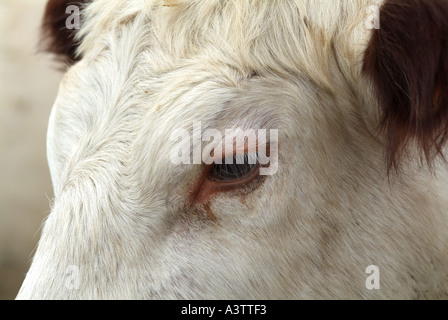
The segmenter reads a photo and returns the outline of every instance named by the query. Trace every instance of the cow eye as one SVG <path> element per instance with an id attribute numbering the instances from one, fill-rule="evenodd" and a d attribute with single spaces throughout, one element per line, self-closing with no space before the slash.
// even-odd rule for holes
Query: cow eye
<path id="1" fill-rule="evenodd" d="M 216 163 L 205 166 L 203 173 L 191 192 L 191 198 L 192 203 L 201 203 L 205 202 L 215 194 L 226 192 L 236 191 L 242 189 L 242 192 L 247 192 L 253 188 L 260 177 L 260 169 L 262 165 L 258 160 L 258 155 L 255 153 L 251 154 L 242 154 L 222 159 L 222 163 Z"/>
<path id="2" fill-rule="evenodd" d="M 253 176 L 257 176 L 259 171 L 259 165 L 256 154 L 249 155 L 245 154 L 243 155 L 236 155 L 223 159 L 222 164 L 214 164 L 210 170 L 208 174 L 208 179 L 212 181 L 219 182 L 236 182 L 241 180 L 245 180 Z"/>

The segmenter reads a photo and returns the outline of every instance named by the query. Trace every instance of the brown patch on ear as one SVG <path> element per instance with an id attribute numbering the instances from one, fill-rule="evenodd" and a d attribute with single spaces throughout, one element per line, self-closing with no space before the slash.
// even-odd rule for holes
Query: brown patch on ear
<path id="1" fill-rule="evenodd" d="M 81 59 L 76 54 L 78 43 L 75 41 L 76 29 L 67 29 L 66 22 L 70 17 L 72 13 L 65 13 L 68 6 L 73 5 L 77 6 L 81 12 L 83 7 L 89 0 L 74 1 L 64 0 L 49 0 L 47 3 L 42 23 L 41 49 L 46 52 L 54 54 L 58 60 L 70 66 Z"/>
<path id="2" fill-rule="evenodd" d="M 442 155 L 442 149 L 448 137 L 448 0 L 386 0 L 380 11 L 380 30 L 373 30 L 373 35 L 364 57 L 363 72 L 372 79 L 382 110 L 382 118 L 381 125 L 387 135 L 387 161 L 389 170 L 393 167 L 397 170 L 400 157 L 407 149 L 409 142 L 416 141 L 422 152 L 422 160 L 426 159 L 430 167 L 436 155 Z"/>

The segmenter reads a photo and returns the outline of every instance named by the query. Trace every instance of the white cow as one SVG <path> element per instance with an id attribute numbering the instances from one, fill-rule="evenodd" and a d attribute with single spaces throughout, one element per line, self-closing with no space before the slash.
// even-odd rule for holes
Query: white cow
<path id="1" fill-rule="evenodd" d="M 48 133 L 48 157 L 55 193 L 53 208 L 44 226 L 37 252 L 17 298 L 22 299 L 112 299 L 194 298 L 201 299 L 343 299 L 448 298 L 448 166 L 440 160 L 448 128 L 448 0 L 258 0 L 223 1 L 215 0 L 104 0 L 82 1 L 80 31 L 76 27 L 76 8 L 67 8 L 71 1 L 50 0 L 44 20 L 46 43 L 69 66 L 51 115 Z M 216 131 L 239 128 L 278 130 L 278 170 L 270 175 L 260 175 L 261 164 L 204 164 L 177 164 L 172 161 L 173 149 L 203 151 L 208 141 L 192 140 L 194 123 Z M 257 149 L 246 144 L 229 155 L 256 154 Z M 172 137 L 174 131 L 181 129 L 189 134 L 182 143 Z M 218 160 L 230 154 L 207 153 Z M 265 147 L 272 148 L 274 142 L 268 136 Z"/>

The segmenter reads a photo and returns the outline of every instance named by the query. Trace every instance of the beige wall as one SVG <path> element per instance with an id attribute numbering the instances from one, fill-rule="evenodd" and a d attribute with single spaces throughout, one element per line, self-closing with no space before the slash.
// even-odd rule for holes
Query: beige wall
<path id="1" fill-rule="evenodd" d="M 49 212 L 49 201 L 52 197 L 52 189 L 46 161 L 45 148 L 46 129 L 51 108 L 57 92 L 58 84 L 61 74 L 57 72 L 48 56 L 36 54 L 40 22 L 46 0 L 0 0 L 0 299 L 13 299 L 16 295 L 29 265 L 33 251 L 39 238 L 42 221 Z"/>

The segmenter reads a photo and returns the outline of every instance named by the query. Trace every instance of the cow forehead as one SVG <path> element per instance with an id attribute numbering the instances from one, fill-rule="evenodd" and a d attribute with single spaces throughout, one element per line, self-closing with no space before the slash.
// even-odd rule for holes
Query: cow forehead
<path id="1" fill-rule="evenodd" d="M 287 105 L 295 104 L 287 98 L 299 94 L 305 106 L 312 98 L 304 96 L 313 90 L 292 91 L 298 89 L 288 87 L 288 81 L 265 82 L 247 81 L 256 84 L 251 88 L 244 85 L 245 79 L 257 74 L 274 74 L 283 80 L 297 81 L 291 74 L 300 75 L 310 83 L 334 92 L 344 92 L 334 87 L 347 79 L 334 69 L 343 66 L 335 61 L 335 55 L 343 55 L 344 61 L 350 60 L 353 66 L 360 65 L 355 59 L 361 59 L 371 33 L 365 26 L 368 6 L 378 2 L 373 0 L 351 1 L 270 1 L 137 1 L 95 0 L 86 8 L 83 25 L 78 36 L 83 40 L 79 49 L 84 60 L 67 75 L 78 75 L 79 81 L 68 81 L 62 84 L 66 92 L 59 98 L 63 105 L 75 100 L 79 105 L 64 109 L 82 114 L 84 120 L 88 114 L 92 127 L 98 127 L 98 122 L 108 124 L 104 128 L 127 128 L 129 137 L 169 136 L 175 124 L 191 130 L 192 120 L 202 120 L 205 126 L 224 130 L 233 126 L 254 128 L 269 127 L 280 128 L 275 124 L 275 111 Z M 167 139 L 151 139 L 156 143 L 161 143 Z M 251 119 L 251 123 L 238 122 L 238 120 Z M 110 125 L 109 121 L 116 121 L 119 125 Z M 351 70 L 347 65 L 347 73 L 356 72 Z M 274 119 L 270 124 L 265 119 Z"/>
<path id="2" fill-rule="evenodd" d="M 365 26 L 365 22 L 369 15 L 368 8 L 372 5 L 379 5 L 383 0 L 365 0 L 353 1 L 345 0 L 329 1 L 325 0 L 283 1 L 262 0 L 258 1 L 172 1 L 153 0 L 139 1 L 95 0 L 85 10 L 83 25 L 78 35 L 82 42 L 78 52 L 85 57 L 93 57 L 106 47 L 109 38 L 119 38 L 123 28 L 134 26 L 135 32 L 132 37 L 142 45 L 148 46 L 154 51 L 159 51 L 158 59 L 152 63 L 160 68 L 194 57 L 207 58 L 218 63 L 229 63 L 244 74 L 253 71 L 272 70 L 276 72 L 294 71 L 311 75 L 314 81 L 324 86 L 331 86 L 332 78 L 330 62 L 334 60 L 335 50 L 358 66 L 371 33 Z"/>

